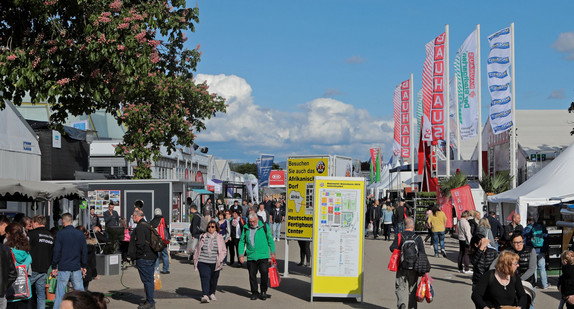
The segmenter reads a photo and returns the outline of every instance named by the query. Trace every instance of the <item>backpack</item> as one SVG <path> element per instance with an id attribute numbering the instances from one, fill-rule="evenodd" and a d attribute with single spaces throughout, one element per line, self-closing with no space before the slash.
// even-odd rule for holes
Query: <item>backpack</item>
<path id="1" fill-rule="evenodd" d="M 166 245 L 170 243 L 170 237 L 169 232 L 167 229 L 164 218 L 163 217 L 157 227 L 158 234 Z"/>
<path id="2" fill-rule="evenodd" d="M 416 238 L 420 236 L 415 234 L 410 236 L 403 236 L 403 242 L 401 246 L 400 267 L 403 269 L 414 270 L 416 262 L 418 258 L 418 247 L 416 243 Z"/>
<path id="3" fill-rule="evenodd" d="M 532 232 L 532 243 L 533 247 L 537 248 L 541 248 L 543 245 L 544 244 L 543 231 L 542 229 L 534 229 L 533 227 Z"/>
<path id="4" fill-rule="evenodd" d="M 159 234 L 157 230 L 147 223 L 145 222 L 142 222 L 137 224 L 142 224 L 147 227 L 150 231 L 150 240 L 148 243 L 151 249 L 156 253 L 163 251 L 166 247 L 166 245 Z"/>

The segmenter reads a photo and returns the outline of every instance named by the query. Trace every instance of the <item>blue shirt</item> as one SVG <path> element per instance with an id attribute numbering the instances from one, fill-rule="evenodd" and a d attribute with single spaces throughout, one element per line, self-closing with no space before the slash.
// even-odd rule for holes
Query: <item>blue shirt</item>
<path id="1" fill-rule="evenodd" d="M 52 264 L 52 268 L 61 271 L 76 271 L 86 267 L 87 263 L 87 246 L 85 237 L 83 233 L 75 228 L 71 225 L 68 225 L 58 232 L 55 240 Z"/>

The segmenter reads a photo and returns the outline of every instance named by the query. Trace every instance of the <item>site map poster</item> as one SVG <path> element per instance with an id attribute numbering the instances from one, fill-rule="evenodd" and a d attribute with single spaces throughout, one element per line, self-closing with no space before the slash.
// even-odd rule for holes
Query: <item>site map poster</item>
<path id="1" fill-rule="evenodd" d="M 365 183 L 363 178 L 315 177 L 315 202 L 313 256 L 314 261 L 313 265 L 312 294 L 317 296 L 362 295 L 363 261 L 364 215 L 364 197 Z"/>

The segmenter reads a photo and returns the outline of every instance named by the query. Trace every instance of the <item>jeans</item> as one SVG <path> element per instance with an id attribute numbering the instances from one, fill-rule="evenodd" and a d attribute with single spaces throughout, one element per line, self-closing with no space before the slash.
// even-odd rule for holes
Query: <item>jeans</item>
<path id="1" fill-rule="evenodd" d="M 6 309 L 7 307 L 7 300 L 5 295 L 4 297 L 0 297 L 0 309 Z"/>
<path id="2" fill-rule="evenodd" d="M 433 244 L 435 255 L 440 253 L 439 252 L 438 246 L 440 242 L 440 247 L 443 251 L 445 248 L 444 239 L 445 235 L 445 231 L 440 231 L 442 232 L 433 232 Z"/>
<path id="3" fill-rule="evenodd" d="M 545 253 L 543 252 L 539 252 L 541 253 L 537 253 L 537 267 L 540 274 L 541 283 L 543 288 L 545 288 L 548 286 L 547 275 L 545 267 Z"/>
<path id="4" fill-rule="evenodd" d="M 247 266 L 249 274 L 250 288 L 252 294 L 256 295 L 258 294 L 257 273 L 258 271 L 261 276 L 260 288 L 261 294 L 266 293 L 268 286 L 269 277 L 268 272 L 269 264 L 268 259 L 264 259 L 254 260 L 247 260 Z"/>
<path id="5" fill-rule="evenodd" d="M 81 269 L 76 271 L 58 271 L 57 276 L 57 286 L 55 296 L 54 304 L 53 308 L 60 308 L 60 304 L 66 291 L 66 288 L 69 281 L 71 281 L 74 290 L 84 291 L 82 273 Z"/>
<path id="6" fill-rule="evenodd" d="M 273 237 L 277 239 L 280 239 L 281 231 L 281 222 L 277 223 L 274 222 L 273 225 Z"/>
<path id="7" fill-rule="evenodd" d="M 404 229 L 404 223 L 402 222 L 398 222 L 396 225 L 396 227 L 395 234 L 402 233 Z"/>
<path id="8" fill-rule="evenodd" d="M 211 264 L 200 262 L 199 261 L 197 267 L 200 275 L 201 285 L 203 295 L 209 296 L 215 293 L 217 286 L 220 271 L 215 271 L 215 264 Z"/>
<path id="9" fill-rule="evenodd" d="M 167 245 L 165 249 L 164 247 L 164 250 L 158 253 L 158 257 L 155 262 L 155 268 L 159 268 L 160 259 L 162 259 L 163 263 L 163 271 L 165 272 L 169 271 L 169 255 Z"/>
<path id="10" fill-rule="evenodd" d="M 373 220 L 373 235 L 375 238 L 378 237 L 379 234 L 380 220 Z"/>
<path id="11" fill-rule="evenodd" d="M 37 309 L 43 309 L 45 308 L 46 300 L 46 288 L 45 290 L 46 280 L 47 274 L 45 273 L 32 272 L 32 276 L 30 278 L 30 286 L 35 286 L 36 292 Z"/>
<path id="12" fill-rule="evenodd" d="M 146 302 L 151 304 L 155 304 L 154 297 L 154 268 L 155 260 L 137 259 L 136 262 L 136 267 L 138 270 L 142 283 L 143 283 L 146 296 Z"/>
<path id="13" fill-rule="evenodd" d="M 399 267 L 396 274 L 395 285 L 395 292 L 397 299 L 397 306 L 399 309 L 403 303 L 407 309 L 413 308 L 417 309 L 416 292 L 418 277 L 414 270 L 405 270 Z"/>

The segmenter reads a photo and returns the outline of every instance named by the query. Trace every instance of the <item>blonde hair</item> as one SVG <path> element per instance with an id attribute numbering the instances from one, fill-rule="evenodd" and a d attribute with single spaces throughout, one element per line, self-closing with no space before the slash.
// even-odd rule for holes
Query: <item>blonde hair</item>
<path id="1" fill-rule="evenodd" d="M 495 267 L 495 268 L 498 272 L 503 274 L 512 276 L 514 274 L 514 270 L 512 266 L 513 263 L 518 262 L 519 258 L 519 255 L 513 252 L 507 251 L 506 250 L 501 253 Z"/>
<path id="2" fill-rule="evenodd" d="M 490 229 L 491 229 L 491 227 L 487 218 L 483 218 L 479 220 L 478 226 L 482 226 L 487 228 Z"/>
<path id="3" fill-rule="evenodd" d="M 574 252 L 570 250 L 565 250 L 561 255 L 561 259 L 563 263 L 563 264 L 574 265 Z"/>

